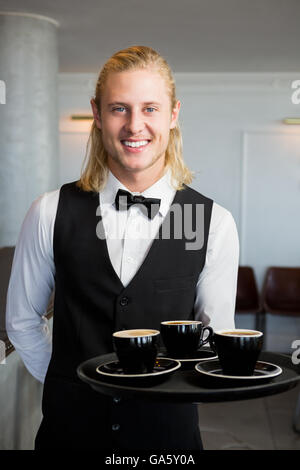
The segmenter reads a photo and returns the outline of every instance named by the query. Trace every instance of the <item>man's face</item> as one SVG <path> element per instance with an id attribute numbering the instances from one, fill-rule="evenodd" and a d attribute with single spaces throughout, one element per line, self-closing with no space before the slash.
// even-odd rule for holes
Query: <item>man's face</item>
<path id="1" fill-rule="evenodd" d="M 161 75 L 152 68 L 109 74 L 101 100 L 100 117 L 93 99 L 91 102 L 97 127 L 101 129 L 104 146 L 108 153 L 108 163 L 110 167 L 116 168 L 122 172 L 137 172 L 142 171 L 154 165 L 163 169 L 166 149 L 168 145 L 170 128 L 175 127 L 180 105 L 178 101 L 175 108 L 171 110 L 170 100 L 165 82 Z"/>

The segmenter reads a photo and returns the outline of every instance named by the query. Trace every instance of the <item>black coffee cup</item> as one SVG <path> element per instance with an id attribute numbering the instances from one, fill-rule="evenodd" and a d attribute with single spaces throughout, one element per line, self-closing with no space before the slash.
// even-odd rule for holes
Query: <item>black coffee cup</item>
<path id="1" fill-rule="evenodd" d="M 263 333 L 255 330 L 237 329 L 223 330 L 215 331 L 213 335 L 212 342 L 214 344 L 224 375 L 239 376 L 249 376 L 253 375 L 257 361 L 263 345 Z"/>
<path id="2" fill-rule="evenodd" d="M 198 349 L 209 341 L 213 333 L 212 328 L 208 326 L 204 327 L 202 321 L 184 320 L 174 320 L 172 321 L 163 321 L 160 328 L 162 340 L 170 357 L 181 358 L 187 358 L 192 357 L 196 354 Z M 209 331 L 208 335 L 204 340 L 203 337 L 205 330 Z"/>
<path id="3" fill-rule="evenodd" d="M 130 330 L 124 330 L 113 333 L 113 346 L 123 370 L 125 374 L 135 374 L 152 373 L 158 351 L 160 333 L 158 330 L 146 329 L 132 329 Z"/>

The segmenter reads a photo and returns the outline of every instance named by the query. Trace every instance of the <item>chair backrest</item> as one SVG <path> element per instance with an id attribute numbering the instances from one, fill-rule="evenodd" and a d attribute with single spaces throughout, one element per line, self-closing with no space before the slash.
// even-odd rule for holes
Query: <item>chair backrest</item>
<path id="1" fill-rule="evenodd" d="M 0 250 L 0 341 L 5 342 L 6 352 L 6 356 L 14 349 L 8 338 L 6 331 L 5 317 L 6 309 L 6 305 L 7 293 L 10 277 L 15 248 L 14 246 L 10 246 L 6 247 L 1 247 Z M 53 314 L 54 298 L 54 290 L 50 297 L 49 302 L 47 309 L 45 313 L 47 318 L 51 318 Z"/>
<path id="2" fill-rule="evenodd" d="M 264 310 L 269 313 L 277 314 L 300 315 L 300 267 L 269 267 L 266 273 L 262 294 L 262 302 Z"/>
<path id="3" fill-rule="evenodd" d="M 2 333 L 5 329 L 5 316 L 6 302 L 7 292 L 10 276 L 15 247 L 13 245 L 8 247 L 4 247 L 0 248 L 0 330 Z"/>
<path id="4" fill-rule="evenodd" d="M 253 269 L 249 266 L 239 266 L 238 272 L 237 289 L 236 302 L 236 306 L 235 310 L 239 313 L 246 312 L 258 312 L 260 309 L 259 295 Z"/>
<path id="5" fill-rule="evenodd" d="M 6 332 L 5 317 L 6 305 L 7 291 L 9 283 L 10 276 L 15 247 L 13 246 L 0 248 L 0 340 L 5 343 L 6 348 L 9 348 L 9 341 Z"/>

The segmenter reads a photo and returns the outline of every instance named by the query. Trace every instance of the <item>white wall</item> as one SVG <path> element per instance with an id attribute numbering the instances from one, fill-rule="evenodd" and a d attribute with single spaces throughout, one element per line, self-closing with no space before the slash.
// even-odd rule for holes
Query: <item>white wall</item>
<path id="1" fill-rule="evenodd" d="M 238 227 L 241 251 L 240 264 L 253 266 L 260 289 L 266 268 L 271 265 L 300 266 L 300 126 L 287 126 L 282 123 L 283 118 L 300 116 L 300 106 L 292 103 L 292 81 L 300 78 L 300 71 L 298 75 L 281 74 L 176 74 L 177 94 L 182 103 L 180 118 L 183 136 L 185 158 L 190 167 L 197 174 L 192 186 L 231 211 Z M 89 101 L 92 96 L 96 76 L 83 74 L 60 74 L 60 184 L 77 179 L 85 153 L 90 123 L 70 122 L 70 114 L 90 113 Z M 288 330 L 283 340 L 285 350 L 291 339 L 286 339 L 290 331 L 292 338 L 300 338 L 299 320 L 268 319 L 269 332 L 274 326 L 274 336 L 284 328 Z M 276 339 L 276 344 L 269 343 L 273 350 L 283 349 Z"/>

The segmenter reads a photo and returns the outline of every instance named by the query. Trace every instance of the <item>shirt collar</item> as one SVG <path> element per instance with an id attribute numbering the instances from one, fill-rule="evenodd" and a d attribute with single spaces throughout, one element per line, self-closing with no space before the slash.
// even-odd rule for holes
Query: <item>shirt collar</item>
<path id="1" fill-rule="evenodd" d="M 159 198 L 161 201 L 159 212 L 163 217 L 166 215 L 175 196 L 176 190 L 172 185 L 171 180 L 171 172 L 169 168 L 162 177 L 158 181 L 141 193 L 135 192 L 131 194 L 138 195 L 136 194 L 142 195 L 145 197 Z M 116 194 L 119 189 L 123 189 L 129 191 L 129 189 L 123 184 L 109 171 L 108 176 L 107 182 L 105 186 L 101 192 L 101 204 L 113 205 L 115 201 Z"/>

